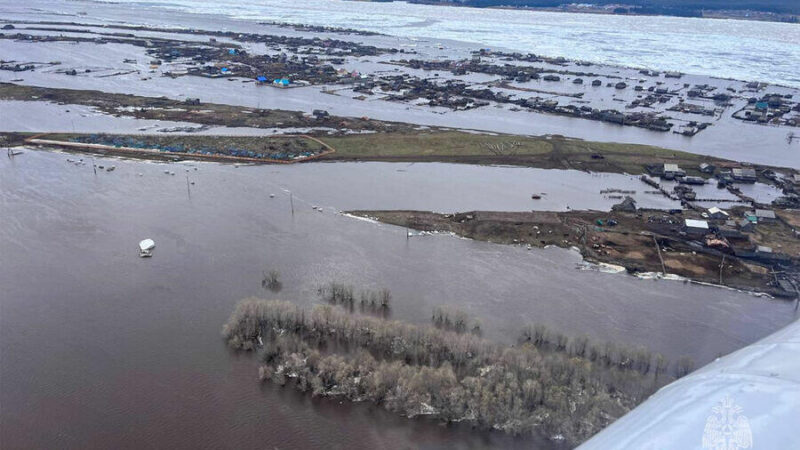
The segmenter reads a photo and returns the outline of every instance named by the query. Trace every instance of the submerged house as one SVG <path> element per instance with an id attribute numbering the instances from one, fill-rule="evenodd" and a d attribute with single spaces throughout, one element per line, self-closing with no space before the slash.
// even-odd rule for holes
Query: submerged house
<path id="1" fill-rule="evenodd" d="M 264 76 L 257 76 L 256 80 L 258 84 L 263 84 L 267 83 L 268 79 Z"/>
<path id="2" fill-rule="evenodd" d="M 279 79 L 275 79 L 272 84 L 278 87 L 289 87 L 290 85 L 290 80 L 287 78 L 283 78 Z"/>

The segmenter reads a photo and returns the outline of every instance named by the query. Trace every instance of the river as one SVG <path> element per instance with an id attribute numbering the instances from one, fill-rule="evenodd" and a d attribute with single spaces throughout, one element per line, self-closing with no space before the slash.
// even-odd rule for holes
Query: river
<path id="1" fill-rule="evenodd" d="M 313 399 L 284 388 L 258 384 L 255 359 L 228 351 L 219 330 L 238 300 L 247 296 L 276 297 L 308 306 L 316 303 L 315 288 L 332 280 L 393 291 L 393 318 L 425 324 L 434 305 L 455 305 L 482 319 L 487 338 L 509 342 L 523 324 L 536 321 L 572 336 L 587 334 L 596 340 L 647 346 L 674 359 L 686 353 L 700 364 L 759 339 L 793 320 L 792 304 L 723 289 L 578 270 L 579 254 L 561 249 L 530 250 L 444 236 L 405 238 L 405 229 L 353 219 L 334 212 L 341 209 L 425 207 L 447 211 L 453 198 L 459 208 L 510 205 L 516 183 L 502 183 L 512 169 L 439 164 L 321 163 L 292 166 L 235 166 L 210 163 L 165 164 L 95 157 L 98 164 L 117 166 L 112 173 L 66 162 L 86 156 L 28 150 L 20 156 L 0 159 L 0 286 L 0 379 L 0 436 L 4 448 L 310 448 L 437 448 L 532 447 L 530 441 L 403 419 L 366 405 L 351 406 Z M 261 289 L 262 272 L 279 269 L 284 287 L 277 295 Z M 137 242 L 149 236 L 158 243 L 152 259 L 138 258 Z M 460 170 L 470 170 L 471 187 L 453 191 L 452 184 Z M 568 199 L 581 195 L 568 187 L 551 190 L 550 195 Z M 409 182 L 426 177 L 422 187 Z"/>

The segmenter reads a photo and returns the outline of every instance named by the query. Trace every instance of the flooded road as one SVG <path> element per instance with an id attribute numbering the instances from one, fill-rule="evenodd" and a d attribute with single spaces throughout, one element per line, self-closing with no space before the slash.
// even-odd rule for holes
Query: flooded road
<path id="1" fill-rule="evenodd" d="M 117 448 L 168 447 L 217 448 L 432 448 L 537 447 L 529 441 L 403 419 L 372 407 L 317 400 L 271 385 L 259 386 L 254 359 L 227 351 L 219 332 L 237 300 L 248 296 L 277 297 L 307 306 L 316 302 L 316 287 L 333 280 L 393 291 L 393 317 L 425 324 L 434 305 L 455 305 L 481 319 L 488 338 L 510 342 L 523 324 L 536 321 L 572 336 L 587 334 L 597 340 L 647 346 L 674 359 L 687 353 L 699 364 L 749 343 L 792 321 L 792 304 L 722 289 L 576 270 L 579 255 L 563 249 L 531 250 L 443 236 L 406 238 L 404 229 L 348 218 L 331 211 L 354 208 L 446 208 L 448 198 L 460 207 L 483 207 L 493 199 L 506 210 L 513 185 L 499 182 L 508 175 L 503 168 L 483 167 L 468 195 L 453 189 L 450 178 L 430 176 L 440 170 L 456 174 L 461 166 L 429 165 L 420 174 L 429 197 L 369 189 L 368 174 L 381 178 L 387 189 L 398 189 L 415 165 L 350 163 L 239 167 L 215 164 L 164 164 L 95 158 L 99 164 L 116 165 L 116 171 L 93 173 L 90 165 L 78 166 L 65 160 L 89 157 L 29 150 L 13 159 L 0 158 L 0 284 L 1 426 L 2 447 Z M 279 270 L 284 288 L 278 295 L 261 289 L 262 271 Z M 152 237 L 157 245 L 153 259 L 138 258 L 137 241 Z M 311 205 L 325 206 L 323 212 L 312 210 Z M 407 184 L 402 192 L 417 192 Z"/>

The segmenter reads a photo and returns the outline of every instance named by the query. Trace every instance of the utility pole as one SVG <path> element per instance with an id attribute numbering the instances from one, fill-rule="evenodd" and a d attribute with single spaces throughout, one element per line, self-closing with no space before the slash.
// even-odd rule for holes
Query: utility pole
<path id="1" fill-rule="evenodd" d="M 293 193 L 290 192 L 290 199 L 291 213 L 293 217 L 294 215 L 293 198 Z"/>
<path id="2" fill-rule="evenodd" d="M 187 192 L 190 199 L 191 196 L 190 185 L 188 173 L 186 176 Z"/>
<path id="3" fill-rule="evenodd" d="M 94 174 L 95 175 L 97 175 L 97 170 L 95 162 L 92 156 L 91 161 L 93 166 Z"/>

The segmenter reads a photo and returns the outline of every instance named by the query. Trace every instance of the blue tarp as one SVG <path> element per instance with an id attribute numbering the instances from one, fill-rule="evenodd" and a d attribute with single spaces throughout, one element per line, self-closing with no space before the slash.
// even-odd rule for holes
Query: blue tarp
<path id="1" fill-rule="evenodd" d="M 267 78 L 263 76 L 258 76 L 257 79 L 258 82 L 266 82 L 267 80 Z"/>

